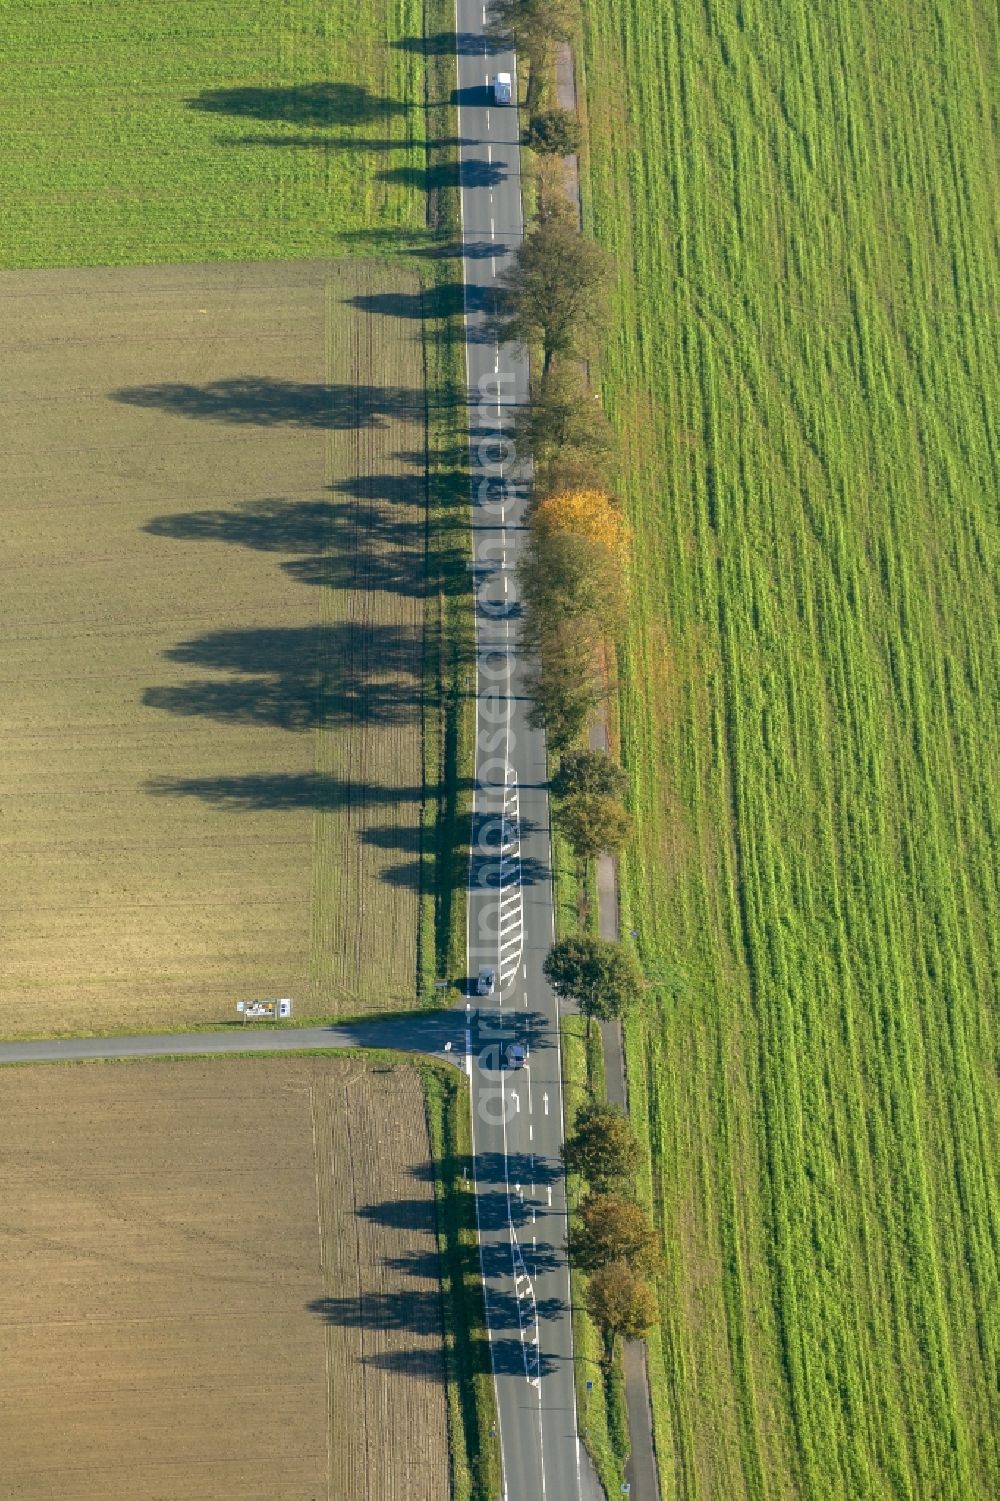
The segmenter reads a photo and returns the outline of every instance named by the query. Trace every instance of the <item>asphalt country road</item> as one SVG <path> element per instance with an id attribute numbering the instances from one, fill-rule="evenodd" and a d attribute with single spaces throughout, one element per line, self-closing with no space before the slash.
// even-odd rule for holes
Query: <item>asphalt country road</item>
<path id="1" fill-rule="evenodd" d="M 529 726 L 515 567 L 524 536 L 530 468 L 518 464 L 511 437 L 513 411 L 528 398 L 528 364 L 515 348 L 498 346 L 490 330 L 497 281 L 523 237 L 518 110 L 492 101 L 490 79 L 500 70 L 517 77 L 514 53 L 485 41 L 483 0 L 456 0 L 457 87 L 472 495 L 472 567 L 476 620 L 477 753 L 469 882 L 468 969 L 470 992 L 481 965 L 498 974 L 495 995 L 461 1002 L 455 1010 L 308 1028 L 234 1028 L 218 1032 L 0 1043 L 0 1064 L 303 1050 L 351 1046 L 396 1048 L 449 1056 L 469 1073 L 481 1256 L 507 1501 L 599 1501 L 603 1494 L 577 1432 L 564 1179 L 560 1162 L 563 1122 L 558 1006 L 541 970 L 555 933 L 544 737 Z M 523 1069 L 505 1068 L 505 1049 L 512 1039 L 523 1044 L 527 1057 Z"/>
<path id="2" fill-rule="evenodd" d="M 527 357 L 511 346 L 499 347 L 491 330 L 497 283 L 523 236 L 518 109 L 494 103 L 490 80 L 502 70 L 516 79 L 515 54 L 485 40 L 483 0 L 456 0 L 458 115 L 472 491 L 472 544 L 477 660 L 477 751 L 469 905 L 469 975 L 488 964 L 498 975 L 488 1023 L 470 1028 L 471 1086 L 481 1248 L 507 1501 L 591 1501 L 603 1494 L 577 1433 L 565 1192 L 560 1156 L 563 1122 L 558 1006 L 541 969 L 555 935 L 544 736 L 530 727 L 515 564 L 524 541 L 530 467 L 519 462 L 511 436 L 514 410 L 529 398 Z M 503 1053 L 511 1038 L 526 1045 L 527 1063 L 521 1072 L 503 1069 Z"/>

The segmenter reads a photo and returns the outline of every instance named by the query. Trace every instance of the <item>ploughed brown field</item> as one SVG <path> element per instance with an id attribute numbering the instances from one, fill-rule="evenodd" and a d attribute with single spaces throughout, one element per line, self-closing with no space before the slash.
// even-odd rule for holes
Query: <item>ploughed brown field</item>
<path id="1" fill-rule="evenodd" d="M 4 1070 L 0 1076 L 0 1180 L 5 1185 L 0 1240 L 0 1498 L 8 1501 L 334 1501 L 439 1501 L 450 1494 L 434 1207 L 422 1089 L 416 1070 L 372 1068 L 356 1059 L 220 1060 Z"/>
<path id="2" fill-rule="evenodd" d="M 0 923 L 4 936 L 0 1036 L 149 1028 L 233 1018 L 236 999 L 291 995 L 301 1016 L 400 1005 L 415 996 L 420 853 L 425 427 L 419 281 L 375 263 L 299 263 L 1 272 L 4 461 L 1 481 L 4 749 L 0 778 Z"/>

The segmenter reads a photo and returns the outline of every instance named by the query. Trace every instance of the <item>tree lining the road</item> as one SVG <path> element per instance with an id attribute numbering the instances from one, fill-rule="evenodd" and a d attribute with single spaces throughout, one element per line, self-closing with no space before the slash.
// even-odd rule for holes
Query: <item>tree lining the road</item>
<path id="1" fill-rule="evenodd" d="M 655 1288 L 623 1258 L 613 1261 L 597 1269 L 588 1279 L 585 1299 L 588 1312 L 601 1331 L 604 1339 L 604 1356 L 606 1373 L 611 1370 L 621 1338 L 643 1339 L 660 1318 Z"/>
<path id="2" fill-rule="evenodd" d="M 578 875 L 581 882 L 585 881 L 591 864 L 600 855 L 618 853 L 631 833 L 633 825 L 632 816 L 619 800 L 606 794 L 581 792 L 557 801 L 553 817 L 557 827 L 564 836 L 578 862 Z"/>
<path id="3" fill-rule="evenodd" d="M 541 110 L 531 116 L 525 135 L 525 143 L 538 154 L 564 157 L 578 153 L 581 141 L 581 130 L 578 118 L 573 111 L 557 106 Z"/>
<path id="4" fill-rule="evenodd" d="M 581 353 L 581 345 L 591 343 L 608 321 L 608 302 L 613 262 L 604 247 L 580 232 L 571 213 L 554 212 L 541 219 L 525 237 L 516 254 L 513 266 L 500 278 L 501 312 L 499 339 L 526 346 L 541 345 L 544 375 L 549 372 L 556 357 L 571 358 Z"/>
<path id="5" fill-rule="evenodd" d="M 541 376 L 531 401 L 519 408 L 514 420 L 514 438 L 520 450 L 531 452 L 540 493 L 548 494 L 595 486 L 605 488 L 614 464 L 616 437 L 598 396 L 591 388 L 585 373 L 576 363 L 557 363 Z M 567 484 L 553 483 L 558 474 L 557 463 L 565 466 L 570 456 L 580 464 L 575 480 Z"/>
<path id="6" fill-rule="evenodd" d="M 624 803 L 629 785 L 627 773 L 605 750 L 572 750 L 562 756 L 558 770 L 551 780 L 551 790 L 556 797 L 564 798 L 580 794 L 608 796 Z"/>
<path id="7" fill-rule="evenodd" d="M 530 680 L 534 698 L 533 721 L 545 728 L 552 751 L 566 752 L 577 742 L 607 691 L 602 672 L 605 636 L 620 629 L 627 605 L 625 562 L 628 535 L 617 506 L 604 491 L 585 489 L 551 495 L 536 504 L 529 519 L 529 541 L 517 570 L 524 612 L 524 639 L 537 661 Z"/>
<path id="8" fill-rule="evenodd" d="M 616 854 L 631 834 L 632 818 L 625 804 L 629 784 L 626 771 L 604 751 L 586 750 L 570 750 L 563 754 L 558 771 L 552 780 L 551 789 L 556 802 L 554 818 L 557 827 L 567 840 L 581 868 L 579 874 L 581 884 L 585 881 L 590 862 L 602 853 Z"/>
<path id="9" fill-rule="evenodd" d="M 620 1019 L 634 1001 L 643 983 L 635 956 L 620 943 L 587 934 L 571 934 L 561 939 L 550 949 L 543 966 L 545 977 L 558 996 L 575 1001 L 581 1011 L 590 1021 Z"/>
<path id="10" fill-rule="evenodd" d="M 569 41 L 576 33 L 580 19 L 580 0 L 490 0 L 487 17 L 487 35 L 495 41 L 504 42 L 512 39 L 519 53 L 526 58 L 528 66 L 527 108 L 536 110 L 542 101 L 556 43 Z"/>
<path id="11" fill-rule="evenodd" d="M 573 1132 L 565 1141 L 562 1153 L 567 1171 L 579 1173 L 597 1191 L 606 1191 L 615 1185 L 632 1184 L 640 1161 L 641 1147 L 627 1114 L 617 1107 L 601 1101 L 593 1101 L 577 1110 Z"/>

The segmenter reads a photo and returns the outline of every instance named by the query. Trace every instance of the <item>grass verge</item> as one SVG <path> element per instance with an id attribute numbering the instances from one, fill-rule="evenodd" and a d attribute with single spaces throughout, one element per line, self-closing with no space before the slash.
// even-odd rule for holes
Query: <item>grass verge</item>
<path id="1" fill-rule="evenodd" d="M 474 656 L 474 626 L 468 570 L 470 510 L 462 273 L 460 208 L 457 175 L 456 113 L 452 101 L 456 71 L 453 53 L 433 51 L 426 68 L 428 216 L 428 230 L 437 237 L 441 253 L 424 262 L 427 281 L 425 331 L 426 388 L 428 393 L 428 597 L 425 618 L 425 769 L 424 861 L 434 880 L 425 884 L 421 906 L 420 991 L 426 1005 L 441 1001 L 434 981 L 463 976 L 466 968 L 466 888 L 471 820 L 471 783 L 475 753 L 475 707 L 471 679 Z M 426 0 L 425 35 L 447 35 L 455 23 L 451 0 Z"/>
<path id="2" fill-rule="evenodd" d="M 450 1069 L 421 1065 L 434 1163 L 442 1275 L 442 1292 L 454 1501 L 490 1501 L 502 1492 L 499 1442 L 496 1438 L 496 1412 L 479 1254 L 474 1185 L 468 1172 L 472 1151 L 470 1115 L 465 1081 Z"/>

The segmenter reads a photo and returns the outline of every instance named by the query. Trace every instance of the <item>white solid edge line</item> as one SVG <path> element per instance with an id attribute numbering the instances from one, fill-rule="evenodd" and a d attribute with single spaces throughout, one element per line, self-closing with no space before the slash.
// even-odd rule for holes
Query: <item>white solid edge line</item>
<path id="1" fill-rule="evenodd" d="M 463 288 L 464 320 L 466 330 L 465 351 L 467 390 L 471 392 L 471 375 L 469 359 L 467 279 L 468 273 L 464 212 L 464 195 L 460 188 L 460 213 L 463 247 L 463 268 L 466 273 L 466 282 Z M 475 1133 L 472 1091 L 470 1086 L 470 1112 L 472 1116 L 473 1154 L 474 1163 L 473 1167 L 477 1222 L 477 1238 L 479 1242 L 481 1277 L 484 1289 L 484 1301 L 488 1298 L 483 1264 L 479 1214 L 479 1195 L 475 1172 Z M 503 1456 L 503 1441 L 496 1371 L 492 1349 L 492 1333 L 487 1315 L 488 1338 L 491 1348 L 491 1362 L 497 1410 L 497 1428 L 501 1451 Z M 539 1450 L 541 1465 L 542 1496 L 546 1494 L 543 1425 L 541 1419 L 541 1379 L 537 1381 L 539 1412 Z M 556 1002 L 555 1021 L 559 1077 L 560 1123 L 563 1119 L 561 1046 L 558 1004 Z M 581 1485 L 578 1424 L 574 1379 L 571 1383 L 574 1432 L 577 1436 L 576 1448 L 577 1468 L 577 1492 L 579 1498 Z M 469 875 L 467 888 L 468 908 L 471 912 L 473 892 L 472 877 L 473 852 L 470 848 Z M 519 234 L 523 234 L 523 208 L 519 179 L 517 198 L 519 221 Z M 506 1112 L 502 1112 L 504 1142 L 505 1180 L 507 1173 Z M 472 925 L 467 922 L 467 970 L 471 962 L 470 935 Z M 477 652 L 475 689 L 477 705 L 479 698 L 478 649 Z M 461 104 L 457 101 L 456 108 L 459 136 L 461 139 Z M 459 30 L 458 0 L 454 1 L 456 36 Z M 507 723 L 508 763 L 511 710 L 509 706 Z M 504 1465 L 504 1496 L 506 1501 L 508 1493 L 506 1470 Z M 506 517 L 504 513 L 501 523 L 502 534 L 506 534 Z M 564 1198 L 563 1216 L 568 1229 L 568 1217 Z M 498 349 L 494 373 L 499 373 L 499 353 Z M 550 903 L 554 938 L 554 903 Z M 459 73 L 459 58 L 456 50 L 456 80 Z M 513 1255 L 513 1226 L 509 1222 Z M 476 812 L 476 799 L 474 790 L 473 805 L 473 817 Z M 490 128 L 490 111 L 487 109 L 487 127 Z M 513 66 L 515 81 L 517 76 L 515 55 Z M 502 1098 L 504 1093 L 504 1080 L 501 1074 L 501 1086 Z M 551 829 L 549 831 L 550 861 L 551 866 Z M 551 1205 L 551 1187 L 548 1187 L 548 1201 Z M 508 705 L 510 705 L 510 687 L 508 682 Z M 478 635 L 478 612 L 476 612 L 476 629 Z M 471 543 L 475 562 L 474 539 Z M 509 1181 L 507 1181 L 508 1205 L 509 1201 Z M 468 441 L 471 450 L 471 429 Z M 495 235 L 491 220 L 491 234 Z M 566 1277 L 568 1287 L 568 1265 Z M 459 151 L 461 164 L 461 145 Z"/>
<path id="2" fill-rule="evenodd" d="M 483 1242 L 480 1215 L 480 1195 L 476 1165 L 477 1157 L 475 1138 L 475 1110 L 470 1060 L 469 1093 L 474 1198 L 477 1226 L 477 1238 L 494 1392 L 498 1443 L 500 1451 L 505 1501 L 508 1496 L 500 1398 L 492 1339 L 491 1313 L 483 1252 Z M 460 185 L 459 196 L 463 275 L 463 314 L 467 392 L 471 393 L 468 295 L 469 273 L 464 212 L 464 192 Z M 467 885 L 467 901 L 466 968 L 468 973 L 471 963 L 471 914 L 473 902 L 473 886 L 472 879 L 474 852 L 470 842 L 469 867 Z M 456 88 L 459 94 L 456 104 L 456 122 L 458 128 L 460 169 L 462 161 L 462 108 L 460 100 L 460 59 L 456 48 Z M 477 640 L 475 671 L 475 701 L 479 704 L 479 653 Z M 474 565 L 476 560 L 474 532 L 469 528 L 469 545 Z M 470 452 L 470 504 L 471 500 L 471 461 L 472 433 L 467 420 L 467 440 Z M 459 33 L 459 15 L 458 0 L 454 0 L 456 38 Z M 476 813 L 476 789 L 474 785 L 473 796 L 473 819 Z M 477 740 L 479 715 L 477 706 L 476 725 Z"/>

